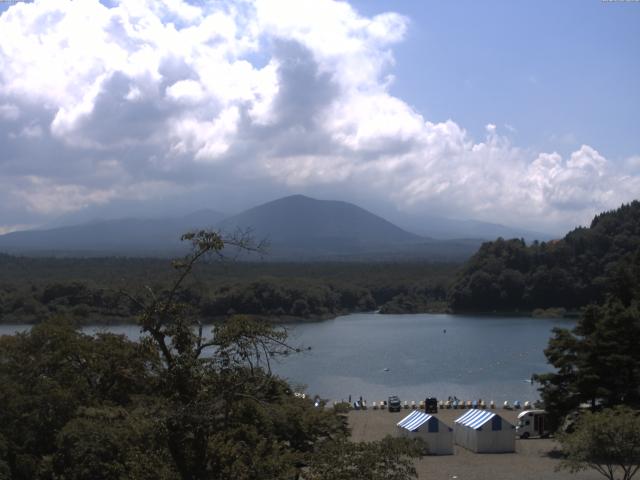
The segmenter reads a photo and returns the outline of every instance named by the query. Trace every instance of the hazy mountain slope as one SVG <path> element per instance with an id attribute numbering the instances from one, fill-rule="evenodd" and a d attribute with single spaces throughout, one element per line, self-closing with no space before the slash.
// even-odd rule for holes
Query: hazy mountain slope
<path id="1" fill-rule="evenodd" d="M 179 242 L 180 235 L 188 230 L 214 227 L 230 234 L 238 230 L 251 229 L 253 237 L 258 240 L 266 239 L 269 244 L 266 260 L 403 261 L 417 259 L 452 261 L 463 260 L 471 256 L 480 245 L 480 240 L 434 240 L 411 233 L 366 210 L 348 202 L 317 200 L 299 194 L 259 205 L 222 221 L 221 214 L 210 211 L 197 212 L 186 217 L 158 219 L 137 219 L 133 218 L 95 222 L 46 230 L 15 232 L 0 237 L 0 251 L 25 254 L 80 256 L 118 255 L 137 256 L 173 256 L 182 252 L 186 247 Z"/>
<path id="2" fill-rule="evenodd" d="M 422 237 L 404 230 L 384 219 L 353 204 L 339 201 L 318 200 L 300 195 L 294 195 L 263 204 L 224 220 L 218 226 L 226 231 L 250 227 L 258 237 L 266 237 L 274 244 L 320 247 L 322 242 L 346 246 L 365 246 L 416 243 L 424 241 Z"/>
<path id="3" fill-rule="evenodd" d="M 512 227 L 500 224 L 473 220 L 465 220 L 453 219 L 430 214 L 418 215 L 409 215 L 405 214 L 397 216 L 396 223 L 411 232 L 437 239 L 449 239 L 472 238 L 486 240 L 493 240 L 499 237 L 507 239 L 516 238 L 522 238 L 529 242 L 536 240 L 546 241 L 556 237 L 550 234 Z"/>
<path id="4" fill-rule="evenodd" d="M 158 219 L 143 219 L 129 218 L 114 220 L 98 221 L 77 225 L 61 227 L 45 230 L 37 230 L 14 232 L 0 236 L 0 249 L 10 252 L 31 253 L 59 253 L 72 254 L 76 252 L 83 255 L 100 254 L 122 254 L 141 255 L 166 254 L 180 248 L 179 236 L 190 229 L 212 227 L 222 219 L 222 214 L 211 210 L 203 210 L 183 217 Z"/>
<path id="5" fill-rule="evenodd" d="M 481 241 L 457 240 L 438 241 L 411 233 L 376 215 L 351 203 L 336 201 L 318 200 L 300 195 L 294 195 L 260 205 L 222 221 L 218 227 L 227 232 L 251 228 L 255 237 L 269 241 L 268 259 L 371 261 L 407 261 L 413 259 L 424 259 L 444 261 L 459 261 L 470 257 L 480 245 Z"/>

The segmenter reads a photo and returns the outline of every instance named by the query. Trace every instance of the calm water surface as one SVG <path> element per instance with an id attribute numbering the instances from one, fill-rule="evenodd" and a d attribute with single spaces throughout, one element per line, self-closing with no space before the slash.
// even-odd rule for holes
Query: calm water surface
<path id="1" fill-rule="evenodd" d="M 403 399 L 418 401 L 428 395 L 443 398 L 454 395 L 467 399 L 481 398 L 498 402 L 534 400 L 538 397 L 536 387 L 528 382 L 532 374 L 550 370 L 543 353 L 554 326 L 572 328 L 574 321 L 551 319 L 422 314 L 412 315 L 385 315 L 367 313 L 347 315 L 327 321 L 286 326 L 291 345 L 312 348 L 283 359 L 273 366 L 276 372 L 294 384 L 306 385 L 309 393 L 336 400 L 362 396 L 370 401 L 384 399 L 392 393 Z M 140 335 L 137 326 L 116 326 L 108 330 L 135 338 Z M 26 327 L 0 326 L 0 333 L 11 333 Z M 89 327 L 84 330 L 91 334 L 104 327 Z"/>
<path id="2" fill-rule="evenodd" d="M 277 372 L 291 381 L 306 384 L 309 391 L 333 399 L 362 396 L 370 401 L 384 399 L 391 394 L 398 394 L 401 399 L 418 400 L 426 396 L 493 399 L 497 401 L 534 400 L 538 398 L 537 389 L 528 382 L 533 373 L 542 373 L 550 370 L 543 353 L 551 333 L 551 329 L 556 326 L 571 328 L 575 322 L 555 319 L 459 316 L 424 314 L 406 315 L 355 314 L 320 323 L 290 326 L 290 342 L 312 347 L 311 351 L 287 359 L 276 367 Z"/>

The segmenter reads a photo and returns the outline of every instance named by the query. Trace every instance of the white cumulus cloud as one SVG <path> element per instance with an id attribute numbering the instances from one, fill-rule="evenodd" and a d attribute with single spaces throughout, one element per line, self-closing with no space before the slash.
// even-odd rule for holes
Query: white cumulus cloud
<path id="1" fill-rule="evenodd" d="M 0 147 L 4 153 L 0 161 L 0 212 L 6 225 L 32 222 L 23 218 L 58 214 L 124 199 L 147 199 L 202 190 L 225 190 L 234 185 L 247 192 L 268 184 L 273 192 L 328 186 L 346 192 L 356 189 L 410 211 L 427 211 L 553 229 L 584 221 L 595 212 L 635 198 L 640 187 L 637 157 L 628 159 L 624 173 L 593 146 L 582 145 L 565 158 L 556 152 L 534 152 L 514 146 L 495 124 L 487 123 L 485 139 L 474 139 L 453 119 L 438 123 L 426 118 L 402 99 L 391 94 L 394 47 L 411 27 L 409 18 L 391 12 L 369 17 L 360 14 L 347 2 L 328 0 L 250 0 L 193 4 L 178 0 L 134 0 L 106 6 L 96 1 L 37 1 L 12 5 L 0 17 Z"/>

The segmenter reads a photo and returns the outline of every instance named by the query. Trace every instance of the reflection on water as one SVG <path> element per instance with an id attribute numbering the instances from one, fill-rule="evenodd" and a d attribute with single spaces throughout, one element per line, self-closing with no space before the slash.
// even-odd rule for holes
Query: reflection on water
<path id="1" fill-rule="evenodd" d="M 497 402 L 535 400 L 538 396 L 536 387 L 529 382 L 532 374 L 549 371 L 543 352 L 554 326 L 571 328 L 575 322 L 569 320 L 420 314 L 416 315 L 382 315 L 369 313 L 347 315 L 328 321 L 286 326 L 291 344 L 312 348 L 282 359 L 273 366 L 275 371 L 293 383 L 306 385 L 309 392 L 330 399 L 344 399 L 362 396 L 370 401 L 385 399 L 389 394 L 397 394 L 401 399 L 418 400 L 427 396 L 442 398 L 455 395 L 460 398 L 493 400 Z M 124 334 L 134 339 L 139 337 L 139 327 L 131 326 L 109 326 L 108 331 Z M 0 325 L 0 334 L 9 334 L 29 327 Z M 95 333 L 105 327 L 86 327 L 86 333 Z"/>

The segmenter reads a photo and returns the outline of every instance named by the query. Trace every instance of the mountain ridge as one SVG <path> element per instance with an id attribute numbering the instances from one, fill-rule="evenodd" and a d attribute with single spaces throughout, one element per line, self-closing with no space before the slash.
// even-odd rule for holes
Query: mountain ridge
<path id="1" fill-rule="evenodd" d="M 126 218 L 88 221 L 84 223 L 39 230 L 16 231 L 0 236 L 0 249 L 9 253 L 31 253 L 50 254 L 63 253 L 66 257 L 75 252 L 82 252 L 81 256 L 94 256 L 98 252 L 103 255 L 116 255 L 125 253 L 152 254 L 180 248 L 180 235 L 186 231 L 193 228 L 214 227 L 221 219 L 220 214 L 212 210 L 202 210 L 186 216 L 156 219 Z"/>
<path id="2" fill-rule="evenodd" d="M 402 228 L 396 224 L 355 204 L 338 200 L 320 200 L 302 195 L 291 195 L 261 204 L 227 217 L 213 210 L 201 210 L 180 217 L 143 219 L 135 217 L 105 220 L 96 220 L 80 224 L 47 229 L 13 232 L 0 236 L 0 251 L 22 254 L 64 256 L 172 256 L 184 253 L 187 247 L 179 242 L 180 234 L 193 229 L 214 228 L 231 234 L 238 230 L 250 230 L 257 240 L 267 239 L 270 244 L 268 259 L 277 260 L 399 260 L 415 258 L 447 261 L 466 259 L 476 251 L 484 239 L 436 239 L 420 235 Z"/>
<path id="3" fill-rule="evenodd" d="M 291 195 L 256 206 L 221 221 L 217 226 L 225 230 L 252 227 L 257 234 L 268 234 L 271 239 L 278 241 L 288 241 L 293 238 L 303 240 L 311 237 L 326 238 L 356 238 L 364 242 L 364 235 L 378 234 L 378 238 L 372 240 L 372 244 L 380 241 L 407 242 L 417 242 L 425 240 L 420 236 L 406 231 L 385 219 L 349 202 L 334 200 L 318 200 L 302 195 Z"/>

